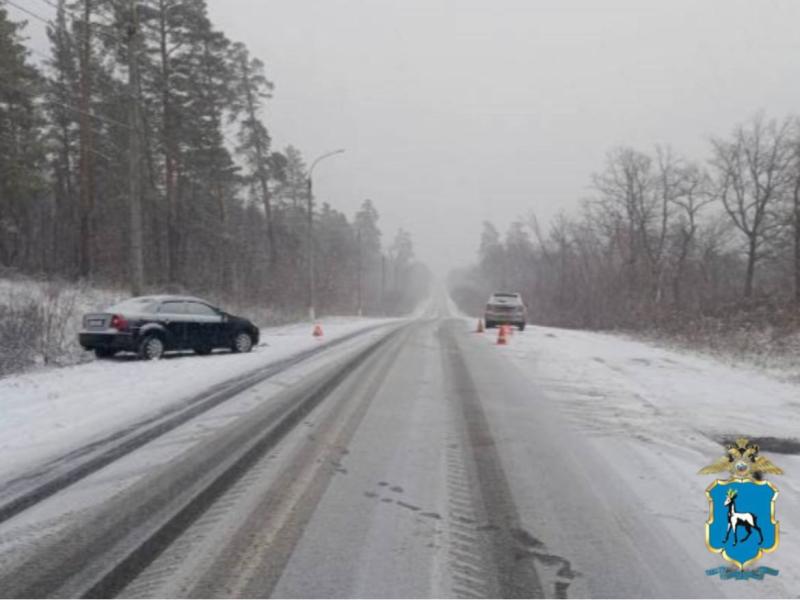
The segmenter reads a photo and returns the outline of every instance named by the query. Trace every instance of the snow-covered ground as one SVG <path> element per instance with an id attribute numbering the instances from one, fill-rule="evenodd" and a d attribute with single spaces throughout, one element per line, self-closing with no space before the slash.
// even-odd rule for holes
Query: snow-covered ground
<path id="1" fill-rule="evenodd" d="M 102 311 L 121 300 L 130 297 L 127 290 L 104 288 L 61 281 L 42 281 L 24 277 L 0 278 L 0 378 L 9 374 L 34 370 L 40 367 L 56 365 L 63 366 L 87 362 L 93 359 L 93 354 L 85 351 L 75 342 L 82 325 L 82 317 L 85 313 Z M 219 298 L 207 297 L 209 301 L 234 314 L 246 316 L 261 328 L 272 327 L 298 321 L 296 316 L 283 313 L 267 306 L 232 304 Z"/>
<path id="2" fill-rule="evenodd" d="M 497 346 L 496 351 L 506 355 L 578 431 L 582 439 L 641 500 L 641 509 L 669 526 L 684 548 L 703 569 L 723 564 L 719 558 L 706 550 L 703 539 L 708 507 L 704 490 L 716 477 L 696 474 L 699 469 L 725 454 L 719 440 L 740 437 L 768 437 L 797 442 L 800 437 L 800 386 L 773 377 L 756 368 L 733 367 L 701 353 L 677 352 L 653 343 L 636 341 L 619 336 L 581 331 L 531 327 L 524 332 L 514 331 L 507 347 Z M 797 559 L 800 554 L 800 465 L 796 442 L 778 450 L 762 447 L 762 453 L 783 469 L 786 474 L 769 476 L 781 492 L 775 508 L 781 529 L 781 543 L 777 553 L 763 557 L 761 564 L 781 569 L 781 575 L 770 582 L 724 582 L 723 588 L 732 596 L 749 595 L 799 596 L 800 576 Z M 497 330 L 491 330 L 479 338 L 481 343 L 495 344 Z M 465 320 L 465 327 L 473 328 L 474 323 Z"/>
<path id="3" fill-rule="evenodd" d="M 261 329 L 262 343 L 249 354 L 219 352 L 203 357 L 191 354 L 169 355 L 160 361 L 144 362 L 130 356 L 61 368 L 40 369 L 0 380 L 0 476 L 0 482 L 26 467 L 59 455 L 149 416 L 206 390 L 214 385 L 354 332 L 396 320 L 336 317 L 320 321 L 324 331 L 322 342 L 312 337 L 312 326 L 307 323 Z"/>
<path id="4" fill-rule="evenodd" d="M 537 373 L 537 382 L 550 392 L 567 393 L 573 401 L 566 410 L 592 434 L 602 436 L 626 434 L 642 439 L 685 444 L 693 439 L 706 440 L 697 449 L 704 449 L 710 438 L 729 437 L 735 433 L 755 436 L 800 437 L 800 386 L 781 381 L 755 368 L 734 367 L 700 353 L 676 352 L 652 343 L 640 342 L 609 334 L 533 327 L 521 334 L 515 331 L 508 350 L 518 364 Z"/>

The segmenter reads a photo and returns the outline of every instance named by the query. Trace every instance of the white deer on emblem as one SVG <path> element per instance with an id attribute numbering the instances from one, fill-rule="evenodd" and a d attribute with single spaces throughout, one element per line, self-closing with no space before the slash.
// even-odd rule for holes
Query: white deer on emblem
<path id="1" fill-rule="evenodd" d="M 758 532 L 760 539 L 759 544 L 763 543 L 763 535 L 761 530 L 757 523 L 757 518 L 755 514 L 746 512 L 737 512 L 735 506 L 735 500 L 737 496 L 737 492 L 733 489 L 729 489 L 725 500 L 724 505 L 728 507 L 728 525 L 723 543 L 727 543 L 728 538 L 731 532 L 733 532 L 735 546 L 738 542 L 737 529 L 738 525 L 745 527 L 747 534 L 741 541 L 744 542 L 751 536 L 753 528 Z"/>

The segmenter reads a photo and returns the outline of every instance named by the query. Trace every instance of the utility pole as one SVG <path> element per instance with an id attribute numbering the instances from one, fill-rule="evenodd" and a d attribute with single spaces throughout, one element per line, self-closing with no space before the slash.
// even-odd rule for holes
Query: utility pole
<path id="1" fill-rule="evenodd" d="M 130 283 L 132 295 L 137 296 L 141 294 L 144 285 L 142 204 L 141 199 L 141 131 L 139 61 L 141 37 L 137 0 L 130 0 L 130 20 L 127 30 L 129 73 L 129 170 L 128 177 L 130 220 Z"/>
<path id="2" fill-rule="evenodd" d="M 314 169 L 318 163 L 324 159 L 334 155 L 343 153 L 345 149 L 339 149 L 334 151 L 323 154 L 314 160 L 309 170 L 307 180 L 307 189 L 308 193 L 307 204 L 307 246 L 308 268 L 308 303 L 309 317 L 312 322 L 316 317 L 315 302 L 315 273 L 314 256 L 313 233 L 313 185 L 312 181 Z"/>
<path id="3" fill-rule="evenodd" d="M 386 293 L 386 256 L 382 251 L 381 256 L 381 295 L 380 293 L 381 310 L 383 314 L 387 314 L 386 307 L 386 301 L 385 297 Z"/>
<path id="4" fill-rule="evenodd" d="M 357 316 L 361 317 L 363 313 L 363 294 L 362 290 L 363 280 L 363 265 L 362 242 L 361 228 L 357 224 L 357 246 L 358 250 L 357 255 L 358 262 L 357 273 Z"/>
<path id="5" fill-rule="evenodd" d="M 315 296 L 314 292 L 315 288 L 313 235 L 313 193 L 311 172 L 309 172 L 307 183 L 308 192 L 307 197 L 307 253 L 308 275 L 308 302 L 309 318 L 312 322 L 316 319 L 315 310 Z"/>

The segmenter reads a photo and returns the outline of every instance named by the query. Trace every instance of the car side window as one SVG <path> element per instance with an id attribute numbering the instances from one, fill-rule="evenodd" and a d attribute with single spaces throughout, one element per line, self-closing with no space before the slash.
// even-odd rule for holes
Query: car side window
<path id="1" fill-rule="evenodd" d="M 212 316 L 218 316 L 217 311 L 207 305 L 197 302 L 187 302 L 188 313 L 193 315 Z"/>
<path id="2" fill-rule="evenodd" d="M 160 307 L 158 312 L 161 314 L 186 314 L 185 303 L 182 301 L 168 301 L 162 303 Z"/>

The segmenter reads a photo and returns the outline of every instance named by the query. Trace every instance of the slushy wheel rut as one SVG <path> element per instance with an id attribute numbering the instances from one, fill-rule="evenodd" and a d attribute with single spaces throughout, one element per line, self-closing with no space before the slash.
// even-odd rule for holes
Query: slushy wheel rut
<path id="1" fill-rule="evenodd" d="M 444 321 L 437 332 L 441 343 L 442 358 L 456 431 L 460 442 L 447 446 L 450 451 L 459 450 L 459 458 L 447 456 L 452 462 L 453 473 L 447 481 L 453 490 L 451 504 L 454 509 L 454 543 L 467 542 L 466 546 L 454 546 L 453 552 L 474 547 L 474 552 L 461 554 L 461 559 L 453 563 L 454 585 L 465 594 L 499 597 L 540 597 L 545 595 L 539 575 L 531 560 L 520 552 L 520 545 L 513 532 L 520 528 L 520 520 L 508 482 L 479 395 L 455 333 L 457 322 Z M 468 566 L 476 558 L 486 565 L 483 571 Z M 487 568 L 492 568 L 491 578 L 484 575 Z M 468 508 L 467 501 L 472 501 L 472 512 Z M 490 589 L 488 594 L 484 593 L 486 583 Z"/>
<path id="2" fill-rule="evenodd" d="M 162 436 L 262 382 L 283 372 L 294 366 L 358 337 L 377 330 L 384 326 L 379 324 L 350 333 L 335 339 L 319 347 L 308 349 L 218 384 L 203 393 L 187 399 L 164 411 L 65 454 L 52 460 L 32 473 L 6 482 L 0 488 L 0 523 L 7 520 L 47 499 Z"/>
<path id="3" fill-rule="evenodd" d="M 446 456 L 448 505 L 447 531 L 448 541 L 448 561 L 453 595 L 460 598 L 477 598 L 496 597 L 499 587 L 492 571 L 486 568 L 487 544 L 484 531 L 479 530 L 482 515 L 476 507 L 469 475 L 463 454 L 463 446 L 457 436 L 452 436 L 448 444 Z"/>
<path id="4" fill-rule="evenodd" d="M 406 326 L 401 326 L 360 348 L 346 359 L 323 368 L 319 375 L 302 382 L 296 390 L 286 390 L 272 403 L 231 424 L 195 451 L 184 453 L 180 459 L 113 497 L 93 514 L 70 524 L 56 534 L 49 545 L 10 558 L 9 570 L 0 573 L 0 587 L 8 597 L 113 597 L 123 590 L 193 524 L 204 517 L 215 519 L 225 507 L 218 502 L 229 491 L 252 474 L 252 469 L 290 432 L 303 423 L 308 414 L 378 350 L 396 339 Z M 155 567 L 150 583 L 162 577 L 173 567 L 168 564 L 165 572 Z"/>

